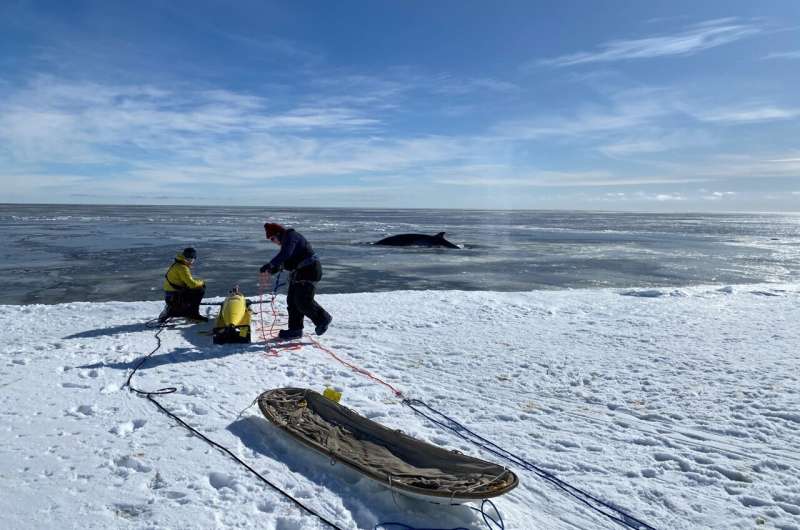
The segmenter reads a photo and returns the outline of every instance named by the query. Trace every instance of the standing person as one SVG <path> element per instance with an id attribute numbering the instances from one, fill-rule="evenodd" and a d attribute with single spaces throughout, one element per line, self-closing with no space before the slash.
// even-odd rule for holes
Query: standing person
<path id="1" fill-rule="evenodd" d="M 208 318 L 199 314 L 199 306 L 205 293 L 205 281 L 193 278 L 191 269 L 197 258 L 197 253 L 194 248 L 188 247 L 178 254 L 166 272 L 163 287 L 165 295 L 166 307 L 159 317 L 159 322 L 164 322 L 170 317 L 186 317 L 193 320 L 207 322 Z"/>
<path id="2" fill-rule="evenodd" d="M 321 264 L 312 247 L 302 235 L 291 228 L 287 229 L 276 223 L 265 223 L 264 227 L 266 238 L 281 247 L 277 255 L 260 268 L 263 283 L 268 284 L 271 275 L 282 269 L 291 271 L 287 299 L 287 306 L 289 316 L 288 329 L 279 331 L 279 339 L 294 339 L 302 337 L 304 317 L 308 317 L 315 325 L 315 332 L 319 336 L 326 332 L 333 318 L 314 299 L 317 283 L 323 277 Z"/>

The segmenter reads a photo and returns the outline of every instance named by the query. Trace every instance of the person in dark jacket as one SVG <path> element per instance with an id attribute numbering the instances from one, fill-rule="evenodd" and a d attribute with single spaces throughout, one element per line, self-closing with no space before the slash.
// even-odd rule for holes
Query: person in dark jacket
<path id="1" fill-rule="evenodd" d="M 319 336 L 326 332 L 333 318 L 314 299 L 317 284 L 323 276 L 321 264 L 312 247 L 304 237 L 293 229 L 287 229 L 276 223 L 265 223 L 264 227 L 266 238 L 281 247 L 277 255 L 260 268 L 263 284 L 268 284 L 272 275 L 283 269 L 291 272 L 287 297 L 287 307 L 289 316 L 288 329 L 279 331 L 279 339 L 294 339 L 302 337 L 305 316 L 315 324 L 315 332 Z"/>
<path id="2" fill-rule="evenodd" d="M 199 306 L 205 293 L 205 281 L 193 278 L 191 269 L 197 257 L 197 253 L 194 248 L 188 247 L 178 254 L 166 272 L 163 287 L 165 295 L 166 306 L 159 317 L 159 322 L 164 323 L 169 317 L 186 317 L 190 319 L 205 322 L 208 318 L 199 314 Z"/>

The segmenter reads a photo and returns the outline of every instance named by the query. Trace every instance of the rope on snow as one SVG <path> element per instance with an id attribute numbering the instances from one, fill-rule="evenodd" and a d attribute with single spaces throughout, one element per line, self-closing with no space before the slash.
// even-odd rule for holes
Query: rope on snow
<path id="1" fill-rule="evenodd" d="M 177 387 L 166 387 L 153 391 L 147 391 L 136 388 L 131 383 L 134 374 L 144 365 L 147 360 L 161 348 L 162 342 L 160 336 L 162 331 L 171 326 L 160 325 L 155 335 L 157 346 L 140 360 L 129 375 L 123 387 L 128 387 L 130 391 L 149 400 L 163 413 L 177 422 L 193 434 L 239 463 L 268 486 L 292 502 L 302 510 L 315 517 L 330 527 L 339 530 L 344 529 L 305 505 L 269 480 L 226 447 L 212 440 L 190 425 L 180 417 L 170 411 L 153 397 L 177 392 Z M 150 328 L 154 320 L 147 323 Z"/>

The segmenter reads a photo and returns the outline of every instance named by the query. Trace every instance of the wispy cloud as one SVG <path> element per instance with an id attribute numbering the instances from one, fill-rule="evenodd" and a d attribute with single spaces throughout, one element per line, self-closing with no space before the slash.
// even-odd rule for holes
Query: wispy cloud
<path id="1" fill-rule="evenodd" d="M 671 91 L 656 89 L 635 89 L 616 92 L 605 104 L 585 105 L 570 114 L 537 116 L 531 119 L 522 119 L 502 121 L 492 127 L 492 132 L 501 136 L 522 139 L 531 139 L 552 136 L 577 136 L 635 128 L 676 112 L 680 108 L 675 96 Z"/>
<path id="2" fill-rule="evenodd" d="M 633 156 L 687 148 L 708 147 L 715 143 L 713 137 L 704 131 L 687 129 L 673 129 L 668 132 L 657 131 L 655 127 L 651 127 L 635 135 L 627 134 L 621 138 L 598 146 L 597 150 L 607 156 L 613 158 L 622 158 Z"/>
<path id="3" fill-rule="evenodd" d="M 671 193 L 661 193 L 653 196 L 654 200 L 661 202 L 672 201 L 682 201 L 686 198 L 679 194 Z"/>
<path id="4" fill-rule="evenodd" d="M 465 187 L 492 188 L 517 188 L 521 189 L 539 187 L 612 187 L 642 185 L 671 184 L 694 182 L 701 182 L 704 178 L 668 175 L 629 175 L 622 172 L 607 170 L 573 171 L 559 171 L 528 169 L 522 169 L 514 170 L 517 176 L 508 175 L 508 170 L 493 173 L 489 171 L 478 175 L 469 172 L 456 169 L 448 169 L 445 175 L 434 178 L 433 183 Z"/>
<path id="5" fill-rule="evenodd" d="M 301 96 L 296 104 L 284 103 L 279 107 L 267 98 L 223 90 L 166 90 L 145 86 L 125 86 L 69 82 L 50 77 L 39 79 L 0 102 L 0 185 L 9 186 L 21 176 L 58 186 L 58 181 L 48 176 L 57 172 L 75 175 L 75 193 L 105 192 L 137 196 L 172 185 L 178 195 L 190 186 L 267 186 L 266 182 L 288 178 L 339 178 L 338 187 L 364 174 L 376 175 L 408 172 L 464 161 L 475 156 L 475 140 L 421 134 L 401 136 L 384 133 L 382 118 L 369 106 L 318 101 L 312 106 Z"/>
<path id="6" fill-rule="evenodd" d="M 800 108 L 783 108 L 771 105 L 747 105 L 737 108 L 730 108 L 710 110 L 698 110 L 694 116 L 702 121 L 722 123 L 738 123 L 771 121 L 791 119 L 800 116 Z"/>
<path id="7" fill-rule="evenodd" d="M 599 151 L 611 157 L 632 155 L 644 153 L 654 153 L 669 150 L 670 146 L 664 142 L 652 139 L 642 140 L 631 139 L 610 144 L 603 145 L 598 148 Z"/>
<path id="8" fill-rule="evenodd" d="M 597 200 L 604 202 L 623 203 L 643 203 L 654 202 L 661 203 L 680 202 L 690 200 L 685 194 L 673 192 L 669 193 L 659 193 L 640 191 L 634 191 L 632 192 L 612 192 L 603 194 L 598 196 Z"/>
<path id="9" fill-rule="evenodd" d="M 521 90 L 519 86 L 513 83 L 506 81 L 488 78 L 460 78 L 450 75 L 440 75 L 424 81 L 420 78 L 419 83 L 421 87 L 427 87 L 433 93 L 453 96 L 470 94 L 477 92 L 489 92 L 493 93 L 516 92 Z"/>
<path id="10" fill-rule="evenodd" d="M 497 165 L 467 165 L 444 168 L 433 173 L 432 183 L 467 188 L 517 191 L 521 193 L 533 188 L 621 188 L 643 186 L 668 186 L 716 182 L 721 184 L 731 180 L 744 179 L 754 182 L 762 178 L 800 178 L 800 158 L 795 158 L 791 152 L 784 156 L 771 159 L 748 154 L 731 154 L 687 161 L 653 164 L 653 168 L 660 166 L 660 170 L 644 172 L 640 169 L 623 169 L 617 166 L 607 169 L 575 171 L 559 171 L 517 167 L 513 168 Z M 609 198 L 614 194 L 621 200 L 663 201 L 688 200 L 716 201 L 738 197 L 737 192 L 729 191 L 712 191 L 701 189 L 702 194 L 694 195 L 690 198 L 678 193 L 634 192 L 616 192 L 604 194 Z"/>
<path id="11" fill-rule="evenodd" d="M 362 74 L 318 75 L 309 82 L 312 88 L 322 92 L 314 97 L 329 104 L 362 105 L 385 109 L 404 109 L 412 96 L 423 94 L 430 96 L 467 96 L 476 94 L 521 92 L 521 87 L 514 83 L 500 79 L 467 77 L 448 74 L 432 74 L 408 67 L 395 67 L 388 69 L 380 76 Z"/>
<path id="12" fill-rule="evenodd" d="M 580 52 L 540 61 L 539 64 L 561 67 L 579 64 L 682 55 L 691 55 L 704 50 L 730 43 L 761 32 L 762 28 L 752 22 L 740 22 L 734 17 L 709 21 L 691 26 L 679 33 L 672 35 L 664 35 L 625 40 L 614 40 L 601 45 L 598 50 L 589 52 Z"/>
<path id="13" fill-rule="evenodd" d="M 751 154 L 728 153 L 712 155 L 702 160 L 690 162 L 682 162 L 671 164 L 665 170 L 672 174 L 694 175 L 711 180 L 725 181 L 731 179 L 740 179 L 744 178 L 754 182 L 762 178 L 800 178 L 800 158 L 794 158 L 791 153 L 773 158 Z"/>
<path id="14" fill-rule="evenodd" d="M 728 198 L 732 198 L 736 196 L 738 192 L 726 191 L 723 192 L 719 191 L 714 191 L 709 193 L 708 193 L 702 197 L 704 200 L 715 201 L 719 201 Z"/>
<path id="15" fill-rule="evenodd" d="M 274 35 L 260 35 L 256 37 L 249 36 L 242 34 L 218 30 L 211 24 L 207 25 L 208 30 L 226 38 L 245 47 L 251 48 L 263 53 L 288 57 L 296 61 L 300 61 L 305 63 L 320 62 L 323 60 L 322 54 L 311 50 L 293 41 L 280 38 Z"/>
<path id="16" fill-rule="evenodd" d="M 689 192 L 668 192 L 656 193 L 641 191 L 606 193 L 602 195 L 601 200 L 608 202 L 659 202 L 659 203 L 699 201 L 704 202 L 716 202 L 733 199 L 740 197 L 742 193 L 729 191 L 711 191 L 704 189 L 700 189 Z"/>
<path id="17" fill-rule="evenodd" d="M 778 52 L 774 52 L 769 54 L 764 57 L 764 59 L 800 59 L 800 50 L 794 50 L 796 51 Z"/>

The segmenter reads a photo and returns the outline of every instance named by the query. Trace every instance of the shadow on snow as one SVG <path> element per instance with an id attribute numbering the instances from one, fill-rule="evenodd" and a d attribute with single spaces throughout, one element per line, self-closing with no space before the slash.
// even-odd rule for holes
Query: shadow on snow
<path id="1" fill-rule="evenodd" d="M 237 420 L 228 426 L 228 430 L 240 439 L 244 445 L 256 453 L 283 464 L 293 473 L 301 475 L 309 481 L 341 498 L 341 502 L 351 515 L 359 528 L 372 528 L 379 522 L 399 522 L 417 527 L 428 527 L 435 524 L 449 527 L 478 526 L 482 524 L 475 512 L 466 506 L 437 504 L 410 498 L 392 491 L 352 469 L 345 464 L 336 462 L 302 445 L 263 418 L 251 415 Z M 276 473 L 285 478 L 286 473 L 273 470 L 272 474 L 264 473 L 270 481 L 274 481 Z"/>
<path id="2" fill-rule="evenodd" d="M 150 329 L 146 323 L 137 323 L 135 324 L 129 324 L 97 329 L 88 330 L 63 337 L 65 339 L 95 338 L 97 337 L 110 336 L 127 333 L 136 333 Z"/>
<path id="3" fill-rule="evenodd" d="M 210 324 L 201 323 L 190 324 L 182 322 L 165 326 L 165 331 L 179 331 L 185 341 L 191 344 L 193 348 L 174 348 L 168 351 L 164 350 L 164 346 L 145 362 L 140 370 L 156 368 L 164 365 L 203 361 L 222 358 L 233 355 L 244 353 L 254 353 L 263 352 L 265 346 L 261 343 L 216 345 L 212 343 Z M 90 330 L 67 336 L 63 339 L 91 338 L 146 331 L 152 331 L 153 335 L 158 331 L 159 327 L 153 327 L 147 323 L 137 323 Z M 110 368 L 124 370 L 133 369 L 149 351 L 156 347 L 156 339 L 153 339 L 152 345 L 146 351 L 143 346 L 140 355 L 131 361 L 109 362 L 100 362 L 78 366 L 76 368 L 87 369 Z"/>

